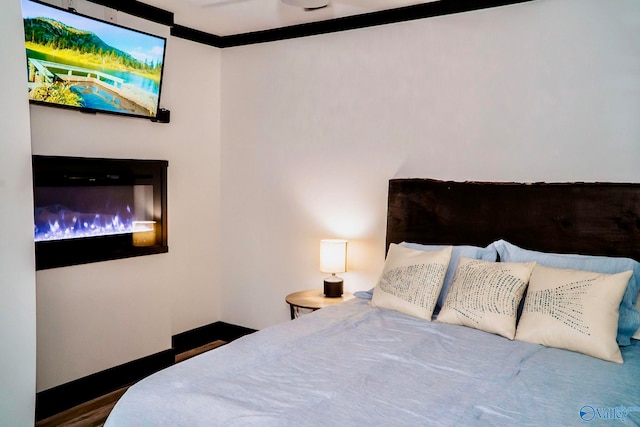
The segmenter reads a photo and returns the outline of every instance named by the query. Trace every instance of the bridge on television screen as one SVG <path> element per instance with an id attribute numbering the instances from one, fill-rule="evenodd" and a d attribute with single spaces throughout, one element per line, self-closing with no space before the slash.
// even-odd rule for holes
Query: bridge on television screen
<path id="1" fill-rule="evenodd" d="M 111 89 L 117 89 L 122 88 L 124 81 L 123 79 L 98 71 L 80 67 L 29 58 L 28 61 L 31 66 L 32 64 L 47 83 L 52 83 L 56 76 L 61 79 L 67 81 L 92 81 L 101 83 Z M 55 74 L 50 71 L 55 69 Z"/>
<path id="2" fill-rule="evenodd" d="M 155 96 L 141 89 L 125 84 L 124 79 L 110 75 L 106 73 L 81 67 L 41 60 L 32 58 L 28 58 L 29 69 L 34 71 L 34 76 L 30 76 L 29 80 L 32 84 L 35 82 L 41 82 L 45 84 L 50 84 L 54 82 L 56 78 L 67 82 L 89 82 L 100 86 L 127 100 L 136 104 L 151 114 L 155 115 L 155 108 L 157 100 Z"/>

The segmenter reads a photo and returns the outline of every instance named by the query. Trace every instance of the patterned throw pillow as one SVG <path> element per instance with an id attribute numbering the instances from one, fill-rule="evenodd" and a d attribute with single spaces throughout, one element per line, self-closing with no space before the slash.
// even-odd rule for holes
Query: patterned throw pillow
<path id="1" fill-rule="evenodd" d="M 411 249 L 395 244 L 391 244 L 387 256 L 383 271 L 374 289 L 371 305 L 378 307 L 391 309 L 430 321 L 443 284 L 445 275 L 451 256 L 452 250 L 451 246 L 435 251 L 423 251 Z"/>
<path id="2" fill-rule="evenodd" d="M 622 299 L 632 271 L 613 274 L 607 274 L 576 270 L 551 268 L 537 264 L 533 271 L 515 339 L 575 351 L 606 360 L 620 363 L 624 362 L 616 340 L 620 302 Z"/>
<path id="3" fill-rule="evenodd" d="M 491 245 L 485 248 L 474 246 L 460 245 L 458 246 L 453 246 L 451 258 L 445 277 L 442 289 L 438 298 L 437 305 L 442 307 L 447 293 L 450 288 L 461 257 L 473 258 L 488 261 L 497 261 L 497 253 L 494 247 Z M 406 242 L 402 242 L 400 245 L 411 249 L 432 251 L 444 248 L 447 245 L 426 245 Z"/>
<path id="4" fill-rule="evenodd" d="M 510 263 L 482 261 L 461 257 L 451 288 L 436 321 L 467 326 L 513 339 L 516 331 L 516 324 L 517 310 L 535 263 Z"/>
<path id="5" fill-rule="evenodd" d="M 636 332 L 640 329 L 640 312 L 634 305 L 640 293 L 640 263 L 630 258 L 591 256 L 572 254 L 559 254 L 540 252 L 524 249 L 503 240 L 498 240 L 491 245 L 497 250 L 501 261 L 512 262 L 523 262 L 534 261 L 544 266 L 556 268 L 591 271 L 600 273 L 611 274 L 619 273 L 630 270 L 634 272 L 629 282 L 620 306 L 620 311 L 618 323 L 617 339 L 619 346 L 626 346 L 631 344 L 630 339 L 632 335 L 637 334 L 640 340 L 640 333 Z"/>

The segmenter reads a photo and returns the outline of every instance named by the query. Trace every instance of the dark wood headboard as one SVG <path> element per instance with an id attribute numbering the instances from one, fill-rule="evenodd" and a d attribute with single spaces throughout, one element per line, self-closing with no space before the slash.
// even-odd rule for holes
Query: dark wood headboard
<path id="1" fill-rule="evenodd" d="M 618 256 L 630 257 L 640 261 L 640 184 L 616 183 L 531 183 L 453 182 L 428 179 L 391 179 L 389 185 L 387 228 L 387 245 L 404 241 L 429 244 L 464 244 L 485 246 L 498 239 L 504 239 L 523 248 L 549 252 Z"/>

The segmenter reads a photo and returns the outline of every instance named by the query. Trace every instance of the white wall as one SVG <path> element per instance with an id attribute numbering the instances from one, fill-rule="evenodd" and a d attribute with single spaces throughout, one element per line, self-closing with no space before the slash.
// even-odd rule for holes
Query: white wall
<path id="1" fill-rule="evenodd" d="M 321 288 L 323 275 L 317 271 L 318 239 L 341 236 L 350 240 L 350 271 L 344 275 L 347 290 L 372 288 L 383 264 L 388 179 L 395 177 L 425 177 L 459 180 L 536 181 L 640 181 L 640 19 L 640 3 L 635 0 L 540 0 L 529 3 L 347 32 L 223 50 L 222 59 L 222 237 L 225 247 L 222 257 L 222 319 L 258 329 L 288 319 L 285 294 L 300 289 Z"/>
<path id="2" fill-rule="evenodd" d="M 324 237 L 347 237 L 350 241 L 349 272 L 344 274 L 348 291 L 373 286 L 383 263 L 387 181 L 391 177 L 414 176 L 446 179 L 640 181 L 636 164 L 640 157 L 640 72 L 638 4 L 635 0 L 540 0 L 527 4 L 328 35 L 229 49 L 223 51 L 170 37 L 162 105 L 172 111 L 172 122 L 167 125 L 104 115 L 93 116 L 38 106 L 30 107 L 34 154 L 169 159 L 169 253 L 37 272 L 38 391 L 168 348 L 171 335 L 219 320 L 259 329 L 289 318 L 284 296 L 295 290 L 321 287 L 323 275 L 317 271 L 318 241 Z M 16 296 L 27 320 L 15 340 L 29 340 L 29 286 Z M 8 200 L 30 197 L 28 171 L 19 170 L 10 182 L 21 185 Z M 15 266 L 32 261 L 31 225 L 19 241 L 31 248 L 16 265 L 11 257 L 1 260 Z M 23 118 L 12 101 L 10 119 L 20 142 Z M 119 23 L 136 27 L 142 23 L 119 13 Z M 28 149 L 17 142 L 17 159 Z M 2 13 L 3 22 L 19 19 Z M 20 382 L 28 384 L 28 371 Z"/>
<path id="3" fill-rule="evenodd" d="M 215 48 L 169 37 L 160 104 L 171 111 L 171 124 L 153 123 L 147 120 L 106 115 L 89 115 L 42 106 L 31 106 L 31 127 L 34 154 L 168 160 L 168 227 L 169 253 L 39 271 L 37 275 L 37 390 L 41 391 L 129 361 L 171 348 L 171 335 L 220 320 L 218 286 L 219 195 L 220 95 L 220 52 Z M 167 28 L 119 13 L 118 24 L 162 35 L 168 34 Z"/>
<path id="4" fill-rule="evenodd" d="M 2 61 L 0 68 L 0 85 L 2 92 L 0 99 L 0 290 L 0 340 L 2 347 L 0 358 L 0 426 L 33 426 L 35 406 L 36 326 L 35 283 L 33 244 L 31 158 L 28 103 L 21 83 L 24 79 L 26 64 L 24 49 L 24 36 L 19 2 L 13 1 L 3 5 L 0 15 L 0 57 Z"/>

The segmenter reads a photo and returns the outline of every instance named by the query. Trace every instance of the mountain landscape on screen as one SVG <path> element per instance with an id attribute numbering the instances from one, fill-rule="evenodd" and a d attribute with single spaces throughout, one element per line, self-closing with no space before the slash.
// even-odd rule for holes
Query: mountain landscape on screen
<path id="1" fill-rule="evenodd" d="M 23 14 L 28 71 L 29 98 L 32 102 L 91 111 L 100 111 L 144 117 L 155 117 L 158 109 L 164 57 L 165 39 L 114 25 L 28 0 L 23 0 Z"/>

